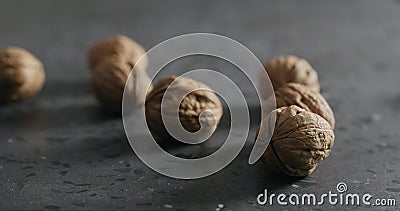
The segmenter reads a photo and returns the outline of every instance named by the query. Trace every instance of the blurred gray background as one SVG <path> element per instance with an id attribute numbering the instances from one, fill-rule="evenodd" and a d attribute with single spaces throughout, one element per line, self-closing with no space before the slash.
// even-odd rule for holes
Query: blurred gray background
<path id="1" fill-rule="evenodd" d="M 140 209 L 215 210 L 218 204 L 223 204 L 226 210 L 253 210 L 265 208 L 256 204 L 255 197 L 265 189 L 277 193 L 325 193 L 336 190 L 336 183 L 346 182 L 351 193 L 369 193 L 381 198 L 395 198 L 400 203 L 399 125 L 400 97 L 400 1 L 259 1 L 45 1 L 0 1 L 0 47 L 17 46 L 28 49 L 44 62 L 47 76 L 45 87 L 37 97 L 16 104 L 0 106 L 0 209 Z M 263 62 L 281 54 L 295 54 L 308 60 L 319 73 L 322 92 L 333 108 L 337 121 L 335 145 L 329 158 L 323 162 L 311 176 L 300 180 L 276 177 L 266 172 L 261 161 L 251 167 L 246 163 L 251 145 L 247 147 L 235 161 L 221 172 L 204 179 L 189 181 L 176 180 L 159 175 L 142 164 L 134 154 L 127 143 L 120 118 L 104 113 L 91 93 L 86 56 L 88 48 L 96 41 L 115 34 L 124 34 L 131 37 L 148 49 L 170 37 L 193 32 L 207 32 L 220 34 L 235 39 L 246 46 Z M 356 206 L 292 207 L 281 207 L 274 205 L 275 209 L 360 209 Z M 175 64 L 176 70 L 165 74 L 173 74 L 191 67 L 194 60 Z M 204 66 L 213 62 L 199 59 Z M 248 140 L 255 139 L 253 130 Z"/>

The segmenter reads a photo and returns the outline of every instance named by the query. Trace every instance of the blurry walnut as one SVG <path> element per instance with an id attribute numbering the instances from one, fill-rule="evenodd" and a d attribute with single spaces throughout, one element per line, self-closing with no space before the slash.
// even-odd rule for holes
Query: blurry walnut
<path id="1" fill-rule="evenodd" d="M 208 130 L 213 132 L 219 123 L 223 112 L 221 102 L 211 89 L 211 88 L 204 84 L 186 77 L 179 77 L 173 76 L 159 80 L 154 86 L 153 90 L 147 96 L 145 109 L 147 122 L 149 127 L 153 134 L 160 138 L 171 138 L 164 125 L 161 116 L 161 103 L 164 97 L 165 108 L 167 111 L 168 115 L 173 115 L 175 111 L 174 110 L 179 104 L 179 120 L 184 129 L 192 133 L 197 132 L 201 127 L 200 123 Z M 178 98 L 179 93 L 184 93 L 189 92 L 180 102 Z M 213 114 L 214 115 L 201 115 L 205 110 Z M 169 91 L 165 94 L 167 87 Z M 164 121 L 169 122 L 165 118 Z"/>
<path id="2" fill-rule="evenodd" d="M 94 92 L 97 98 L 104 106 L 107 110 L 121 112 L 122 98 L 126 82 L 131 71 L 133 71 L 131 82 L 134 84 L 128 84 L 127 88 L 132 88 L 131 92 L 136 95 L 135 106 L 139 107 L 144 105 L 147 85 L 151 80 L 146 71 L 147 63 L 147 58 L 145 54 L 145 50 L 138 44 L 126 36 L 119 35 L 111 37 L 97 43 L 89 50 L 88 57 L 88 62 L 91 69 L 91 81 Z M 143 56 L 139 63 L 137 62 Z"/>
<path id="3" fill-rule="evenodd" d="M 43 65 L 41 61 L 25 49 L 14 47 L 10 47 L 0 51 L 0 103 L 4 103 L 16 101 L 20 100 L 36 95 L 42 88 L 45 81 L 45 73 Z"/>
<path id="4" fill-rule="evenodd" d="M 334 143 L 334 133 L 331 127 L 327 121 L 318 115 L 300 108 L 298 106 L 292 105 L 293 106 L 279 108 L 273 111 L 270 115 L 276 115 L 276 122 L 274 131 L 269 145 L 262 158 L 266 165 L 272 170 L 285 175 L 299 177 L 306 176 L 312 173 L 320 162 L 324 159 L 329 156 L 332 147 Z M 261 139 L 267 136 L 270 132 L 267 127 L 263 128 L 259 128 L 259 133 L 258 135 Z M 269 117 L 263 120 L 263 125 L 267 125 Z"/>
<path id="5" fill-rule="evenodd" d="M 122 63 L 119 58 L 110 57 L 108 58 L 104 58 L 100 64 L 96 68 L 92 70 L 92 75 L 91 80 L 92 86 L 97 98 L 104 106 L 108 110 L 117 112 L 121 111 L 122 101 L 125 85 L 129 75 L 129 71 L 125 71 L 129 68 L 126 63 Z M 135 102 L 133 106 L 138 106 L 136 107 L 144 106 L 147 85 L 151 82 L 151 80 L 146 71 L 140 71 L 135 69 L 132 73 L 130 82 L 127 86 L 129 92 L 134 94 L 136 98 Z M 151 85 L 150 88 L 151 91 Z"/>
<path id="6" fill-rule="evenodd" d="M 92 70 L 96 69 L 96 66 L 100 64 L 104 58 L 111 57 L 115 57 L 120 59 L 119 63 L 120 62 L 129 67 L 126 71 L 131 71 L 133 67 L 142 56 L 146 53 L 143 47 L 139 44 L 130 38 L 126 36 L 122 35 L 117 35 L 107 38 L 96 43 L 91 47 L 88 53 L 88 60 L 89 66 Z M 145 71 L 147 66 L 147 57 L 145 56 L 136 68 L 139 70 Z"/>
<path id="7" fill-rule="evenodd" d="M 285 84 L 290 82 L 302 84 L 306 86 L 310 89 L 319 92 L 320 88 L 317 72 L 313 68 L 306 60 L 297 57 L 292 55 L 282 56 L 274 58 L 265 65 L 264 67 L 271 81 L 274 90 L 278 89 Z M 262 94 L 264 98 L 268 98 L 270 93 L 267 93 L 265 86 L 262 84 L 260 84 L 260 89 Z"/>
<path id="8" fill-rule="evenodd" d="M 296 105 L 303 109 L 307 110 L 319 115 L 329 122 L 333 129 L 335 125 L 335 118 L 332 110 L 329 105 L 325 99 L 321 94 L 310 89 L 303 85 L 294 83 L 289 83 L 281 87 L 277 90 L 275 92 L 276 107 L 278 108 L 292 105 Z M 264 102 L 266 106 L 270 106 L 269 104 L 273 103 L 273 97 L 270 97 Z"/>

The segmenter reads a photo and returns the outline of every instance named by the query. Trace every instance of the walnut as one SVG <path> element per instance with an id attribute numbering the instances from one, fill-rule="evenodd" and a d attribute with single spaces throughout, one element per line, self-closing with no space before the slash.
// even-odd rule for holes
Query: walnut
<path id="1" fill-rule="evenodd" d="M 306 86 L 312 90 L 319 92 L 320 88 L 317 72 L 313 68 L 306 60 L 297 57 L 292 55 L 287 55 L 274 58 L 266 64 L 264 67 L 271 81 L 274 90 L 278 89 L 285 84 L 290 82 L 302 84 Z M 268 98 L 270 93 L 266 93 L 265 88 L 260 80 L 260 89 L 262 94 L 264 98 Z"/>
<path id="2" fill-rule="evenodd" d="M 145 109 L 147 122 L 149 127 L 153 134 L 160 138 L 172 138 L 166 130 L 161 117 L 161 106 L 162 98 L 164 98 L 165 108 L 175 108 L 174 106 L 179 105 L 179 119 L 184 129 L 192 133 L 197 131 L 201 128 L 200 121 L 206 129 L 213 132 L 219 123 L 223 112 L 221 102 L 212 90 L 206 85 L 202 83 L 186 77 L 178 77 L 174 76 L 166 78 L 160 80 L 154 85 L 154 89 L 147 95 Z M 180 92 L 191 92 L 185 96 L 181 102 L 177 99 L 176 94 Z M 200 114 L 205 111 L 210 111 L 213 115 L 200 116 Z M 167 89 L 174 80 L 176 80 L 169 89 L 167 95 L 164 95 Z"/>
<path id="3" fill-rule="evenodd" d="M 20 100 L 36 95 L 42 88 L 44 84 L 45 80 L 45 73 L 43 65 L 41 61 L 25 49 L 14 47 L 9 47 L 0 51 L 0 103 L 4 103 L 16 101 Z"/>
<path id="4" fill-rule="evenodd" d="M 321 94 L 310 89 L 303 85 L 294 83 L 289 83 L 276 90 L 275 92 L 276 106 L 277 108 L 284 107 L 292 105 L 296 105 L 306 110 L 317 114 L 321 116 L 330 123 L 331 127 L 334 128 L 335 124 L 335 118 L 333 112 L 331 108 L 325 99 Z M 271 97 L 264 102 L 266 106 L 272 105 L 273 97 Z"/>
<path id="5" fill-rule="evenodd" d="M 130 38 L 126 36 L 122 35 L 117 35 L 107 38 L 96 43 L 89 49 L 88 56 L 88 60 L 89 66 L 92 70 L 96 69 L 96 66 L 100 64 L 104 58 L 111 57 L 116 57 L 122 60 L 118 61 L 125 64 L 128 69 L 123 68 L 125 71 L 130 72 L 139 59 L 145 54 L 144 48 L 139 44 Z M 145 71 L 147 64 L 147 57 L 144 57 L 142 62 L 138 63 L 142 66 L 136 68 L 141 69 L 139 70 Z"/>
<path id="6" fill-rule="evenodd" d="M 286 175 L 298 177 L 306 176 L 312 173 L 320 162 L 324 159 L 329 156 L 330 151 L 334 143 L 334 133 L 329 123 L 320 116 L 311 112 L 305 110 L 293 104 L 292 106 L 279 108 L 273 111 L 270 115 L 276 115 L 276 121 L 275 128 L 270 143 L 262 158 L 266 165 L 271 169 L 275 171 Z M 259 128 L 259 133 L 259 138 L 268 137 L 269 132 L 268 127 L 262 126 L 265 128 Z M 262 124 L 266 126 L 270 118 L 264 118 Z"/>
<path id="7" fill-rule="evenodd" d="M 136 106 L 139 107 L 144 105 L 147 84 L 149 84 L 151 80 L 146 71 L 147 63 L 147 58 L 145 54 L 145 51 L 141 46 L 131 39 L 125 36 L 117 35 L 118 36 L 111 37 L 97 43 L 89 50 L 88 57 L 88 62 L 91 69 L 91 83 L 95 94 L 97 98 L 104 106 L 107 110 L 121 112 L 122 98 L 126 82 L 131 71 L 133 71 L 132 75 L 133 83 L 128 85 L 133 93 L 137 95 Z M 142 56 L 144 56 L 141 61 L 137 63 Z"/>

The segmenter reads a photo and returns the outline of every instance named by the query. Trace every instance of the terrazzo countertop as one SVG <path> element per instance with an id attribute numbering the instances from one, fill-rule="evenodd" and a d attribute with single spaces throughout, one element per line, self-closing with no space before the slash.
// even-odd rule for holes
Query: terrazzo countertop
<path id="1" fill-rule="evenodd" d="M 0 1 L 0 47 L 19 46 L 29 50 L 45 63 L 47 78 L 45 87 L 37 97 L 25 101 L 0 107 L 0 209 L 69 209 L 202 210 L 254 210 L 268 208 L 294 210 L 298 209 L 329 210 L 378 209 L 391 210 L 399 207 L 335 206 L 327 204 L 319 206 L 303 206 L 257 205 L 256 197 L 266 189 L 273 194 L 312 193 L 319 195 L 336 190 L 336 185 L 341 182 L 346 183 L 349 193 L 370 194 L 377 198 L 394 198 L 400 203 L 399 121 L 400 117 L 400 1 L 283 1 L 169 1 L 163 4 L 159 1 Z M 154 172 L 140 161 L 131 149 L 124 132 L 121 117 L 104 113 L 91 91 L 86 57 L 87 49 L 96 41 L 114 34 L 125 34 L 135 39 L 147 49 L 168 38 L 192 32 L 209 32 L 228 36 L 244 44 L 263 62 L 275 56 L 285 54 L 295 54 L 307 59 L 319 73 L 322 93 L 333 108 L 336 117 L 335 144 L 330 156 L 320 164 L 314 174 L 302 179 L 294 179 L 275 176 L 267 172 L 262 162 L 251 165 L 247 164 L 258 121 L 254 105 L 252 129 L 248 138 L 248 143 L 233 163 L 214 175 L 196 180 L 181 180 L 169 178 Z M 164 74 L 175 74 L 197 65 L 223 67 L 204 58 L 175 64 L 175 69 Z M 178 148 L 175 152 L 190 157 L 204 151 L 200 148 Z M 222 123 L 221 131 L 228 130 Z"/>

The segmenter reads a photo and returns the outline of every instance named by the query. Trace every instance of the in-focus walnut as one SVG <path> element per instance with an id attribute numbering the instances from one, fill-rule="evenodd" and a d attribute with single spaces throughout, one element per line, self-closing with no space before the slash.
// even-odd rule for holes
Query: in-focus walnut
<path id="1" fill-rule="evenodd" d="M 207 130 L 214 131 L 220 121 L 223 111 L 222 106 L 220 101 L 211 88 L 204 84 L 186 77 L 179 77 L 173 76 L 159 80 L 154 86 L 153 90 L 147 96 L 145 109 L 147 122 L 149 127 L 153 134 L 160 138 L 166 138 L 170 139 L 172 138 L 166 130 L 161 117 L 161 102 L 164 97 L 165 108 L 168 110 L 172 110 L 179 105 L 179 120 L 185 130 L 193 133 L 198 131 L 201 127 L 200 122 Z M 190 92 L 181 101 L 176 97 L 179 92 L 181 93 Z M 214 115 L 208 116 L 204 116 L 200 118 L 200 114 L 205 111 L 209 111 Z M 173 115 L 175 111 L 171 111 L 171 115 Z M 167 87 L 169 91 L 166 93 Z"/>
<path id="2" fill-rule="evenodd" d="M 16 101 L 20 100 L 36 95 L 42 88 L 44 84 L 45 80 L 45 73 L 43 65 L 41 61 L 25 49 L 14 47 L 9 47 L 0 51 L 0 103 L 4 103 Z"/>
<path id="3" fill-rule="evenodd" d="M 271 81 L 274 90 L 278 89 L 285 84 L 290 82 L 302 84 L 315 91 L 319 93 L 320 87 L 317 72 L 313 68 L 306 60 L 297 57 L 292 55 L 287 55 L 274 58 L 266 64 L 264 67 Z M 263 85 L 260 80 L 260 89 L 262 93 L 264 98 L 268 98 L 270 93 L 266 93 L 265 89 Z"/>
<path id="4" fill-rule="evenodd" d="M 288 83 L 275 91 L 276 108 L 285 107 L 292 105 L 296 105 L 306 110 L 317 114 L 321 116 L 330 123 L 331 127 L 334 128 L 335 126 L 335 119 L 334 114 L 331 108 L 323 96 L 319 93 L 312 90 L 301 84 L 292 83 Z M 269 104 L 273 103 L 274 98 L 270 97 L 264 102 L 266 106 L 270 106 Z"/>
<path id="5" fill-rule="evenodd" d="M 293 106 L 279 108 L 273 111 L 270 115 L 276 115 L 276 122 L 274 131 L 269 145 L 262 158 L 269 169 L 289 176 L 302 177 L 311 174 L 319 163 L 329 155 L 334 142 L 334 133 L 329 123 L 319 115 L 313 113 L 300 108 L 298 106 L 292 105 Z M 261 138 L 266 137 L 270 132 L 267 127 L 263 128 L 259 128 L 259 132 L 258 136 Z M 268 118 L 264 118 L 262 125 L 268 125 Z"/>
<path id="6" fill-rule="evenodd" d="M 108 111 L 120 112 L 122 107 L 122 98 L 126 82 L 132 70 L 132 80 L 130 86 L 133 90 L 129 90 L 133 93 L 137 95 L 136 105 L 137 107 L 144 106 L 147 84 L 149 84 L 151 80 L 146 71 L 147 63 L 147 58 L 145 55 L 145 50 L 138 43 L 127 37 L 122 35 L 118 35 L 106 39 L 97 43 L 89 50 L 88 57 L 88 62 L 91 69 L 91 81 L 94 92 L 97 98 L 104 106 Z M 143 56 L 139 63 L 137 61 Z"/>

